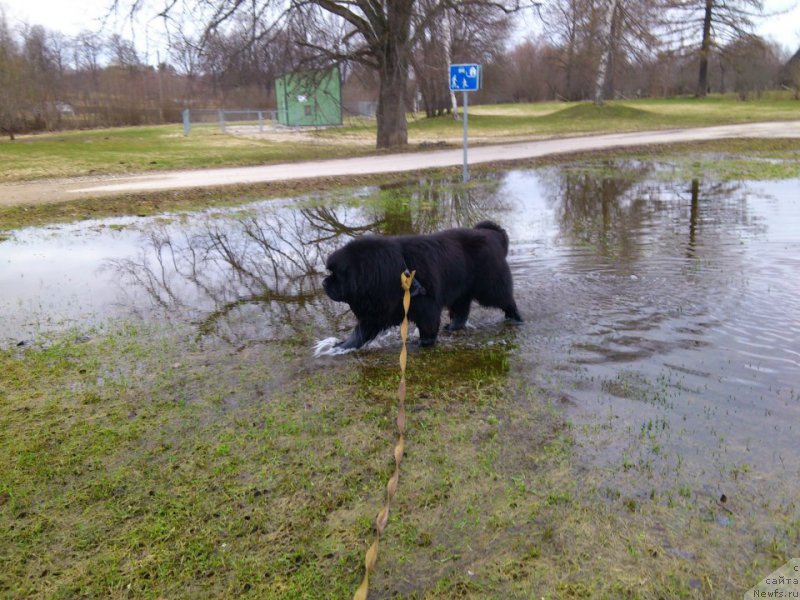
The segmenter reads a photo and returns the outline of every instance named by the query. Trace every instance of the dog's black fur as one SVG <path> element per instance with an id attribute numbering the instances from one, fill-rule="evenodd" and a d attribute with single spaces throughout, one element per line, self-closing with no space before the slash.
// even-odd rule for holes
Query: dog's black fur
<path id="1" fill-rule="evenodd" d="M 408 318 L 418 326 L 421 346 L 435 344 L 440 325 L 441 311 L 446 306 L 449 310 L 450 322 L 445 328 L 451 331 L 465 327 L 473 299 L 482 305 L 502 309 L 507 319 L 522 322 L 513 297 L 512 277 L 506 259 L 509 241 L 505 231 L 492 221 L 482 221 L 472 229 L 462 228 L 446 230 L 430 235 L 416 235 L 389 237 L 371 235 L 355 239 L 331 254 L 325 264 L 330 273 L 323 281 L 324 290 L 332 300 L 347 303 L 359 322 L 347 339 L 337 346 L 344 349 L 358 348 L 376 337 L 381 331 L 401 323 L 403 318 L 401 272 L 417 270 L 411 289 L 412 300 Z"/>

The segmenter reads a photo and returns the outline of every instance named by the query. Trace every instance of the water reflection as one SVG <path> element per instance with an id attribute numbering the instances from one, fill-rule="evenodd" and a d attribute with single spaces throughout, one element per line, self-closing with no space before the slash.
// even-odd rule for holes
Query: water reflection
<path id="1" fill-rule="evenodd" d="M 685 181 L 662 181 L 654 164 L 635 161 L 607 161 L 590 170 L 577 170 L 573 166 L 549 169 L 543 178 L 545 193 L 557 219 L 560 231 L 566 245 L 591 252 L 577 253 L 583 258 L 590 258 L 597 264 L 612 264 L 615 268 L 628 267 L 646 254 L 651 256 L 654 248 L 664 245 L 676 248 L 685 243 L 686 258 L 697 258 L 697 245 L 714 246 L 716 237 L 729 231 L 738 234 L 743 226 L 752 234 L 759 232 L 759 225 L 754 223 L 747 204 L 749 189 L 741 182 Z M 682 228 L 688 229 L 687 238 L 682 238 Z"/>
<path id="2" fill-rule="evenodd" d="M 652 166 L 644 164 L 620 165 L 622 171 L 613 178 L 606 176 L 598 177 L 588 172 L 574 172 L 569 169 L 552 169 L 545 181 L 546 188 L 563 236 L 573 245 L 590 247 L 598 258 L 619 260 L 627 263 L 636 259 L 641 247 L 638 241 L 644 222 L 655 208 L 649 200 L 647 186 L 642 181 L 650 174 Z M 602 168 L 610 169 L 612 165 L 605 163 Z"/>
<path id="3" fill-rule="evenodd" d="M 653 164 L 620 161 L 615 171 L 610 163 L 601 165 L 600 174 L 566 167 L 551 169 L 543 179 L 546 200 L 554 215 L 558 229 L 558 244 L 554 254 L 558 262 L 552 269 L 561 274 L 576 273 L 569 284 L 578 292 L 565 296 L 568 308 L 582 316 L 584 335 L 571 340 L 573 362 L 581 364 L 631 362 L 655 355 L 664 355 L 676 349 L 693 349 L 708 345 L 703 333 L 716 322 L 711 308 L 725 301 L 733 283 L 729 280 L 731 271 L 742 269 L 741 241 L 764 233 L 764 226 L 749 212 L 747 199 L 750 192 L 741 182 L 661 182 Z M 618 175 L 613 178 L 605 174 L 612 171 Z"/>
<path id="4" fill-rule="evenodd" d="M 436 179 L 422 179 L 412 188 L 402 184 L 381 187 L 377 197 L 381 210 L 379 232 L 386 235 L 393 235 L 430 233 L 449 227 L 471 227 L 476 223 L 504 209 L 503 197 L 496 192 L 503 179 L 503 173 L 489 173 L 475 180 L 473 186 L 466 186 L 446 180 Z"/>
<path id="5" fill-rule="evenodd" d="M 312 341 L 348 330 L 354 321 L 345 306 L 327 300 L 320 287 L 325 256 L 353 237 L 367 233 L 424 233 L 492 218 L 508 229 L 511 244 L 509 260 L 515 280 L 515 296 L 527 323 L 510 336 L 496 325 L 497 315 L 475 309 L 470 321 L 479 328 L 444 338 L 438 351 L 423 360 L 463 364 L 472 349 L 507 343 L 509 351 L 497 354 L 541 390 L 570 401 L 571 418 L 609 432 L 607 441 L 587 441 L 583 451 L 599 463 L 626 460 L 643 465 L 624 472 L 640 477 L 656 456 L 673 479 L 683 477 L 681 469 L 722 482 L 733 464 L 747 464 L 785 482 L 800 472 L 793 427 L 800 417 L 800 206 L 797 181 L 755 183 L 676 179 L 659 165 L 634 161 L 612 161 L 598 164 L 499 173 L 463 186 L 446 181 L 422 179 L 408 186 L 371 187 L 347 196 L 257 203 L 238 209 L 160 219 L 128 219 L 19 231 L 0 245 L 0 337 L 11 343 L 45 329 L 101 322 L 134 312 L 148 319 L 190 320 L 204 339 L 239 347 L 255 343 L 297 341 L 310 351 Z M 658 438 L 636 434 L 649 424 L 658 423 Z"/>
<path id="6" fill-rule="evenodd" d="M 268 219 L 254 216 L 230 220 L 214 218 L 188 232 L 170 225 L 162 225 L 148 232 L 138 257 L 112 260 L 107 265 L 122 285 L 123 291 L 144 291 L 151 302 L 147 310 L 158 309 L 163 318 L 191 319 L 199 323 L 201 333 L 216 332 L 232 343 L 260 336 L 270 339 L 278 339 L 295 333 L 302 320 L 311 321 L 326 308 L 313 301 L 319 294 L 317 273 L 320 257 L 335 240 L 304 238 L 306 217 L 299 213 L 277 214 Z M 245 321 L 256 327 L 256 331 L 240 328 L 245 315 L 251 317 Z"/>
<path id="7" fill-rule="evenodd" d="M 396 186 L 379 188 L 358 203 L 285 205 L 264 204 L 235 215 L 213 215 L 189 227 L 184 224 L 160 224 L 149 229 L 137 257 L 109 260 L 107 266 L 126 291 L 144 292 L 151 301 L 146 310 L 158 309 L 163 318 L 191 319 L 198 322 L 201 334 L 214 333 L 232 344 L 239 345 L 255 340 L 266 341 L 291 337 L 306 339 L 332 326 L 337 328 L 346 308 L 332 303 L 325 298 L 320 285 L 326 256 L 350 239 L 368 233 L 394 234 L 431 232 L 448 227 L 470 224 L 500 207 L 491 179 L 473 187 L 451 188 L 438 181 L 421 180 L 416 187 Z"/>
<path id="8" fill-rule="evenodd" d="M 732 464 L 758 465 L 760 472 L 796 476 L 800 467 L 785 441 L 795 436 L 792 427 L 800 415 L 800 258 L 800 200 L 796 195 L 797 182 L 763 183 L 664 180 L 657 166 L 624 161 L 592 170 L 553 167 L 541 178 L 544 210 L 551 218 L 549 241 L 515 257 L 529 306 L 536 306 L 538 315 L 521 354 L 544 388 L 568 388 L 577 420 L 597 425 L 609 435 L 602 445 L 593 440 L 584 449 L 591 459 L 613 463 L 627 454 L 633 479 L 660 467 L 656 488 L 683 478 L 687 460 L 694 477 L 704 472 L 710 481 L 727 482 Z M 522 197 L 529 180 L 525 176 L 509 179 L 508 194 Z M 623 432 L 650 431 L 654 422 L 661 423 L 658 436 L 619 435 Z M 530 221 L 518 227 L 514 237 L 523 240 Z M 522 201 L 511 210 L 522 215 Z"/>

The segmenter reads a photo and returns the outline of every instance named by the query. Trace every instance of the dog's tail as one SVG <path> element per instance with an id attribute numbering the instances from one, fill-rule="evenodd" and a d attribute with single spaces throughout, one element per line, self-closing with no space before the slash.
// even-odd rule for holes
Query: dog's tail
<path id="1" fill-rule="evenodd" d="M 474 227 L 474 229 L 484 229 L 491 230 L 497 232 L 501 235 L 503 249 L 506 255 L 508 253 L 509 243 L 509 239 L 507 234 L 505 230 L 497 224 L 492 221 L 487 220 L 477 223 Z"/>

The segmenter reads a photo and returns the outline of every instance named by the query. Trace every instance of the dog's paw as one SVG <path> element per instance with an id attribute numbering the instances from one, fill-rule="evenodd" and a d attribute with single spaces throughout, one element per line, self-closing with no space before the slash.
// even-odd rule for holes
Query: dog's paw
<path id="1" fill-rule="evenodd" d="M 313 356 L 316 358 L 322 356 L 332 356 L 344 354 L 351 352 L 353 348 L 346 349 L 342 347 L 343 342 L 337 338 L 333 337 L 330 337 L 319 341 L 315 344 Z"/>

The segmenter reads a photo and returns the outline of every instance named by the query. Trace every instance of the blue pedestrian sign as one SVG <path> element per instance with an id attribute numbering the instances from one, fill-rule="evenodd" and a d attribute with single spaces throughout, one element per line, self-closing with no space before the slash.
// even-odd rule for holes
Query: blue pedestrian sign
<path id="1" fill-rule="evenodd" d="M 449 88 L 452 93 L 458 91 L 463 92 L 463 122 L 464 126 L 463 159 L 463 180 L 466 184 L 469 180 L 468 165 L 468 92 L 479 91 L 481 84 L 481 66 L 478 64 L 456 64 L 449 67 Z"/>
<path id="2" fill-rule="evenodd" d="M 481 70 L 479 64 L 456 64 L 449 67 L 449 89 L 452 91 L 464 91 L 462 92 L 476 91 L 480 89 Z"/>

